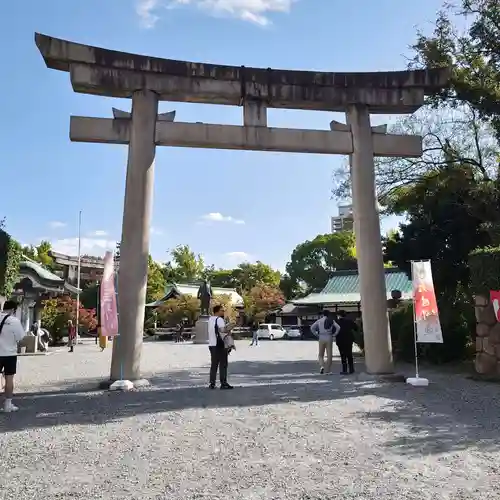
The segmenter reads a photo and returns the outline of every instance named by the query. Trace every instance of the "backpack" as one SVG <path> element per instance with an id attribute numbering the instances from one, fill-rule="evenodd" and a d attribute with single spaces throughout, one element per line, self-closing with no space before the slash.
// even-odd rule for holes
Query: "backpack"
<path id="1" fill-rule="evenodd" d="M 2 320 L 0 324 L 0 335 L 1 333 L 3 328 L 7 320 L 11 315 L 9 314 L 7 314 Z"/>

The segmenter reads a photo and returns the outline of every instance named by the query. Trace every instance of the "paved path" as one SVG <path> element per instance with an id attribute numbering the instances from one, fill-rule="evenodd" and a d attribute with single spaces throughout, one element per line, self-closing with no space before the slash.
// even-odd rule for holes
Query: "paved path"
<path id="1" fill-rule="evenodd" d="M 73 355 L 63 352 L 44 357 L 24 357 L 20 363 L 18 414 L 0 415 L 0 498 L 21 500 L 28 499 L 165 499 L 172 500 L 217 499 L 310 500 L 329 499 L 465 499 L 500 498 L 500 414 L 499 385 L 477 383 L 458 376 L 431 374 L 433 385 L 423 390 L 399 384 L 379 384 L 355 378 L 318 376 L 315 363 L 315 342 L 266 342 L 256 349 L 241 341 L 231 357 L 231 382 L 240 387 L 232 391 L 207 391 L 207 347 L 157 342 L 145 344 L 143 359 L 144 370 L 154 384 L 150 389 L 124 394 L 89 391 L 109 370 L 110 350 L 100 353 L 94 345 L 82 345 Z"/>

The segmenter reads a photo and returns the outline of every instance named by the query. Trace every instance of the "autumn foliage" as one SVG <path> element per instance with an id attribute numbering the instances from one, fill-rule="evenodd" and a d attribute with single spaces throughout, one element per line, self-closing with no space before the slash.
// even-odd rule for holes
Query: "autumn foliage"
<path id="1" fill-rule="evenodd" d="M 67 324 L 68 320 L 72 320 L 76 325 L 76 300 L 68 296 L 62 296 L 60 297 L 47 299 L 43 301 L 42 319 L 42 326 L 50 332 L 54 340 L 59 340 L 67 334 Z M 96 309 L 85 309 L 80 303 L 79 314 L 79 320 L 80 330 L 87 331 L 96 328 L 97 324 Z"/>
<path id="2" fill-rule="evenodd" d="M 267 314 L 285 304 L 285 300 L 283 294 L 279 288 L 263 284 L 255 286 L 244 296 L 245 310 L 246 316 L 257 321 L 264 321 Z"/>

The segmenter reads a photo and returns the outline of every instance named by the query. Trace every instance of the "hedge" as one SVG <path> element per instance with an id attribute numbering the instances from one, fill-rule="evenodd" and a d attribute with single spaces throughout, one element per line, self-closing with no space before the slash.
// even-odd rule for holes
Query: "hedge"
<path id="1" fill-rule="evenodd" d="M 6 298 L 10 297 L 19 278 L 19 269 L 22 258 L 22 249 L 19 243 L 16 241 L 7 233 L 4 230 L 0 229 L 0 295 Z"/>
<path id="2" fill-rule="evenodd" d="M 473 294 L 489 296 L 489 290 L 500 290 L 500 246 L 492 247 L 479 248 L 470 253 L 469 258 L 469 263 L 471 278 L 471 290 Z"/>

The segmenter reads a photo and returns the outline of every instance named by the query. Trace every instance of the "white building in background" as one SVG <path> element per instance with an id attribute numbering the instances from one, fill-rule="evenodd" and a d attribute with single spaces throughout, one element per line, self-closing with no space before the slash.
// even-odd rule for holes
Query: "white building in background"
<path id="1" fill-rule="evenodd" d="M 345 230 L 353 230 L 353 216 L 352 205 L 340 205 L 338 208 L 339 212 L 339 216 L 331 216 L 331 232 L 334 233 Z"/>

